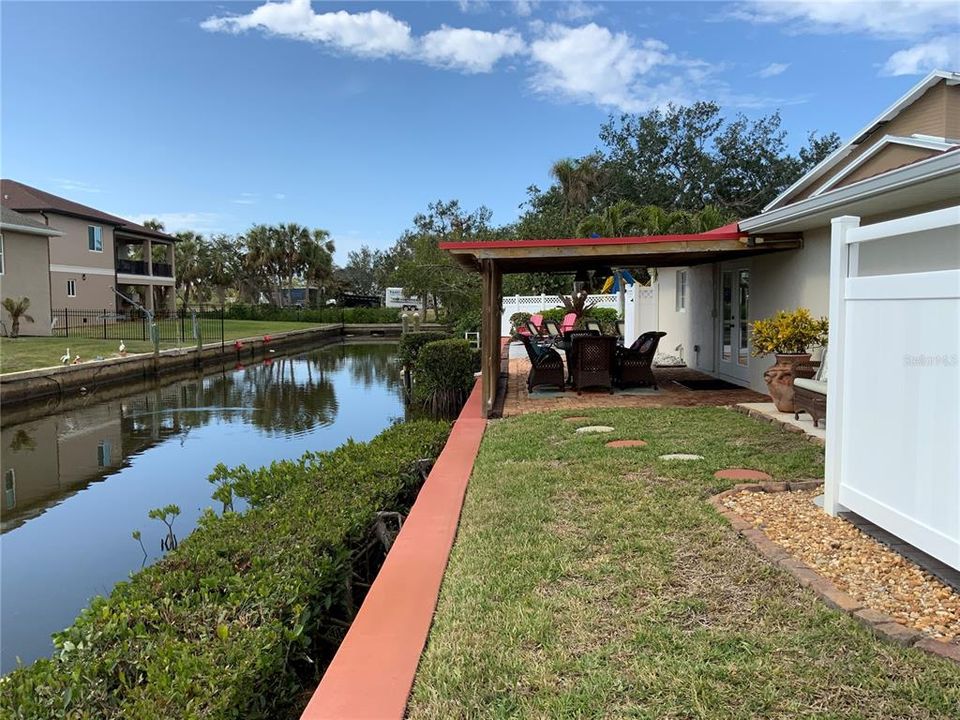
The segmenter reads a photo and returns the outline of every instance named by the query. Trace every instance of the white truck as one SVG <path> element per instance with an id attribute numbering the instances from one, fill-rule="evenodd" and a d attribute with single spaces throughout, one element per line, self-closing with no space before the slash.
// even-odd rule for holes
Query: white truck
<path id="1" fill-rule="evenodd" d="M 405 296 L 403 288 L 395 287 L 388 287 L 385 291 L 385 307 L 392 308 L 398 308 L 407 311 L 422 310 L 422 303 L 420 298 L 410 297 Z"/>

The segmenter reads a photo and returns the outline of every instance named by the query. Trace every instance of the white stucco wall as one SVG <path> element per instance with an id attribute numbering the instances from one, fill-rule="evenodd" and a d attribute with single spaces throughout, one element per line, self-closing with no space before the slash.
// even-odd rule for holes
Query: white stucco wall
<path id="1" fill-rule="evenodd" d="M 657 272 L 657 327 L 644 330 L 655 329 L 668 333 L 661 341 L 660 353 L 678 355 L 677 346 L 682 346 L 682 357 L 689 367 L 709 372 L 714 370 L 715 339 L 714 316 L 716 293 L 714 287 L 715 266 L 711 264 L 691 267 L 677 267 L 659 268 Z M 687 287 L 686 310 L 677 311 L 677 286 L 678 272 L 687 271 Z"/>

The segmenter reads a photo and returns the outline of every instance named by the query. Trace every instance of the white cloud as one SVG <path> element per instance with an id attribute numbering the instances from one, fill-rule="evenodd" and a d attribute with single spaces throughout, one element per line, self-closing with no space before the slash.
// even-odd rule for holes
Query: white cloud
<path id="1" fill-rule="evenodd" d="M 771 63 L 756 73 L 758 77 L 767 78 L 778 76 L 787 70 L 791 64 L 788 63 Z"/>
<path id="2" fill-rule="evenodd" d="M 276 200 L 284 200 L 287 196 L 283 193 L 275 193 L 272 197 Z"/>
<path id="3" fill-rule="evenodd" d="M 409 25 L 380 10 L 356 13 L 341 11 L 315 14 L 309 0 L 289 0 L 285 2 L 269 2 L 254 9 L 248 14 L 209 18 L 201 24 L 202 29 L 213 32 L 241 33 L 255 28 L 269 34 L 327 45 L 335 49 L 362 56 L 379 57 L 409 54 L 413 49 L 414 43 Z"/>
<path id="4" fill-rule="evenodd" d="M 587 3 L 582 0 L 573 0 L 572 2 L 558 3 L 559 9 L 557 12 L 557 17 L 562 20 L 571 21 L 577 21 L 590 19 L 604 11 L 601 6 Z"/>
<path id="5" fill-rule="evenodd" d="M 667 53 L 667 46 L 658 40 L 645 40 L 638 43 L 625 33 L 613 33 L 609 29 L 591 23 L 578 28 L 555 25 L 546 26 L 544 36 L 530 44 L 531 56 L 538 68 L 531 82 L 534 89 L 540 93 L 555 94 L 580 102 L 590 102 L 631 112 L 640 112 L 673 99 L 680 100 L 683 93 L 679 76 L 663 85 L 651 86 L 644 83 L 644 76 L 659 66 L 676 61 Z"/>
<path id="6" fill-rule="evenodd" d="M 487 11 L 490 6 L 489 0 L 458 0 L 458 5 L 462 13 L 479 13 Z"/>
<path id="7" fill-rule="evenodd" d="M 156 219 L 163 223 L 166 232 L 170 234 L 185 230 L 190 230 L 203 234 L 223 232 L 222 216 L 216 213 L 206 212 L 169 212 L 163 213 L 129 214 L 117 213 L 118 216 L 140 224 L 150 219 Z"/>
<path id="8" fill-rule="evenodd" d="M 494 33 L 466 28 L 451 28 L 444 26 L 427 34 L 420 40 L 420 55 L 423 60 L 434 65 L 462 70 L 469 73 L 487 72 L 491 71 L 496 62 L 502 58 L 520 53 L 525 49 L 525 43 L 517 33 L 511 30 L 504 30 Z"/>
<path id="9" fill-rule="evenodd" d="M 960 39 L 956 36 L 938 37 L 897 52 L 890 56 L 881 70 L 881 74 L 893 76 L 924 74 L 936 69 L 954 70 L 960 67 Z"/>
<path id="10" fill-rule="evenodd" d="M 530 17 L 537 8 L 539 4 L 538 0 L 513 0 L 513 9 L 515 14 L 521 17 Z"/>
<path id="11" fill-rule="evenodd" d="M 86 182 L 73 180 L 65 178 L 52 178 L 52 181 L 56 183 L 60 189 L 70 192 L 76 192 L 99 193 L 101 189 Z"/>
<path id="12" fill-rule="evenodd" d="M 886 0 L 882 2 L 858 0 L 793 0 L 789 2 L 774 2 L 754 0 L 739 5 L 731 13 L 734 18 L 762 24 L 776 24 L 791 32 L 854 33 L 886 37 L 917 37 L 958 23 L 957 0 Z"/>

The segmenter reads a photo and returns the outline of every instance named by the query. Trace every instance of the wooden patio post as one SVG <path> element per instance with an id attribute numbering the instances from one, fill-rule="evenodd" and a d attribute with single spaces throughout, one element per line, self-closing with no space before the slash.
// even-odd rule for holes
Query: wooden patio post
<path id="1" fill-rule="evenodd" d="M 493 260 L 485 259 L 481 261 L 482 287 L 482 321 L 481 344 L 482 395 L 485 417 L 492 410 L 496 395 L 500 371 L 500 337 L 502 273 Z"/>

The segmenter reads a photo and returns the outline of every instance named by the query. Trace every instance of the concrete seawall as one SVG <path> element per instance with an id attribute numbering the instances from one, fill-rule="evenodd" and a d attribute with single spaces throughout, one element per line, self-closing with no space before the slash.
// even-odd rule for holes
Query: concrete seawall
<path id="1" fill-rule="evenodd" d="M 373 324 L 355 325 L 327 324 L 303 329 L 271 334 L 268 342 L 261 336 L 205 344 L 201 350 L 183 348 L 163 351 L 156 355 L 150 353 L 63 366 L 38 369 L 0 375 L 0 405 L 4 405 L 4 416 L 16 405 L 57 397 L 62 399 L 108 385 L 135 384 L 179 371 L 217 365 L 232 365 L 252 362 L 269 354 L 271 350 L 287 352 L 296 348 L 320 347 L 343 340 L 358 341 L 401 337 L 400 324 Z M 438 324 L 420 326 L 424 330 L 443 329 Z"/>

